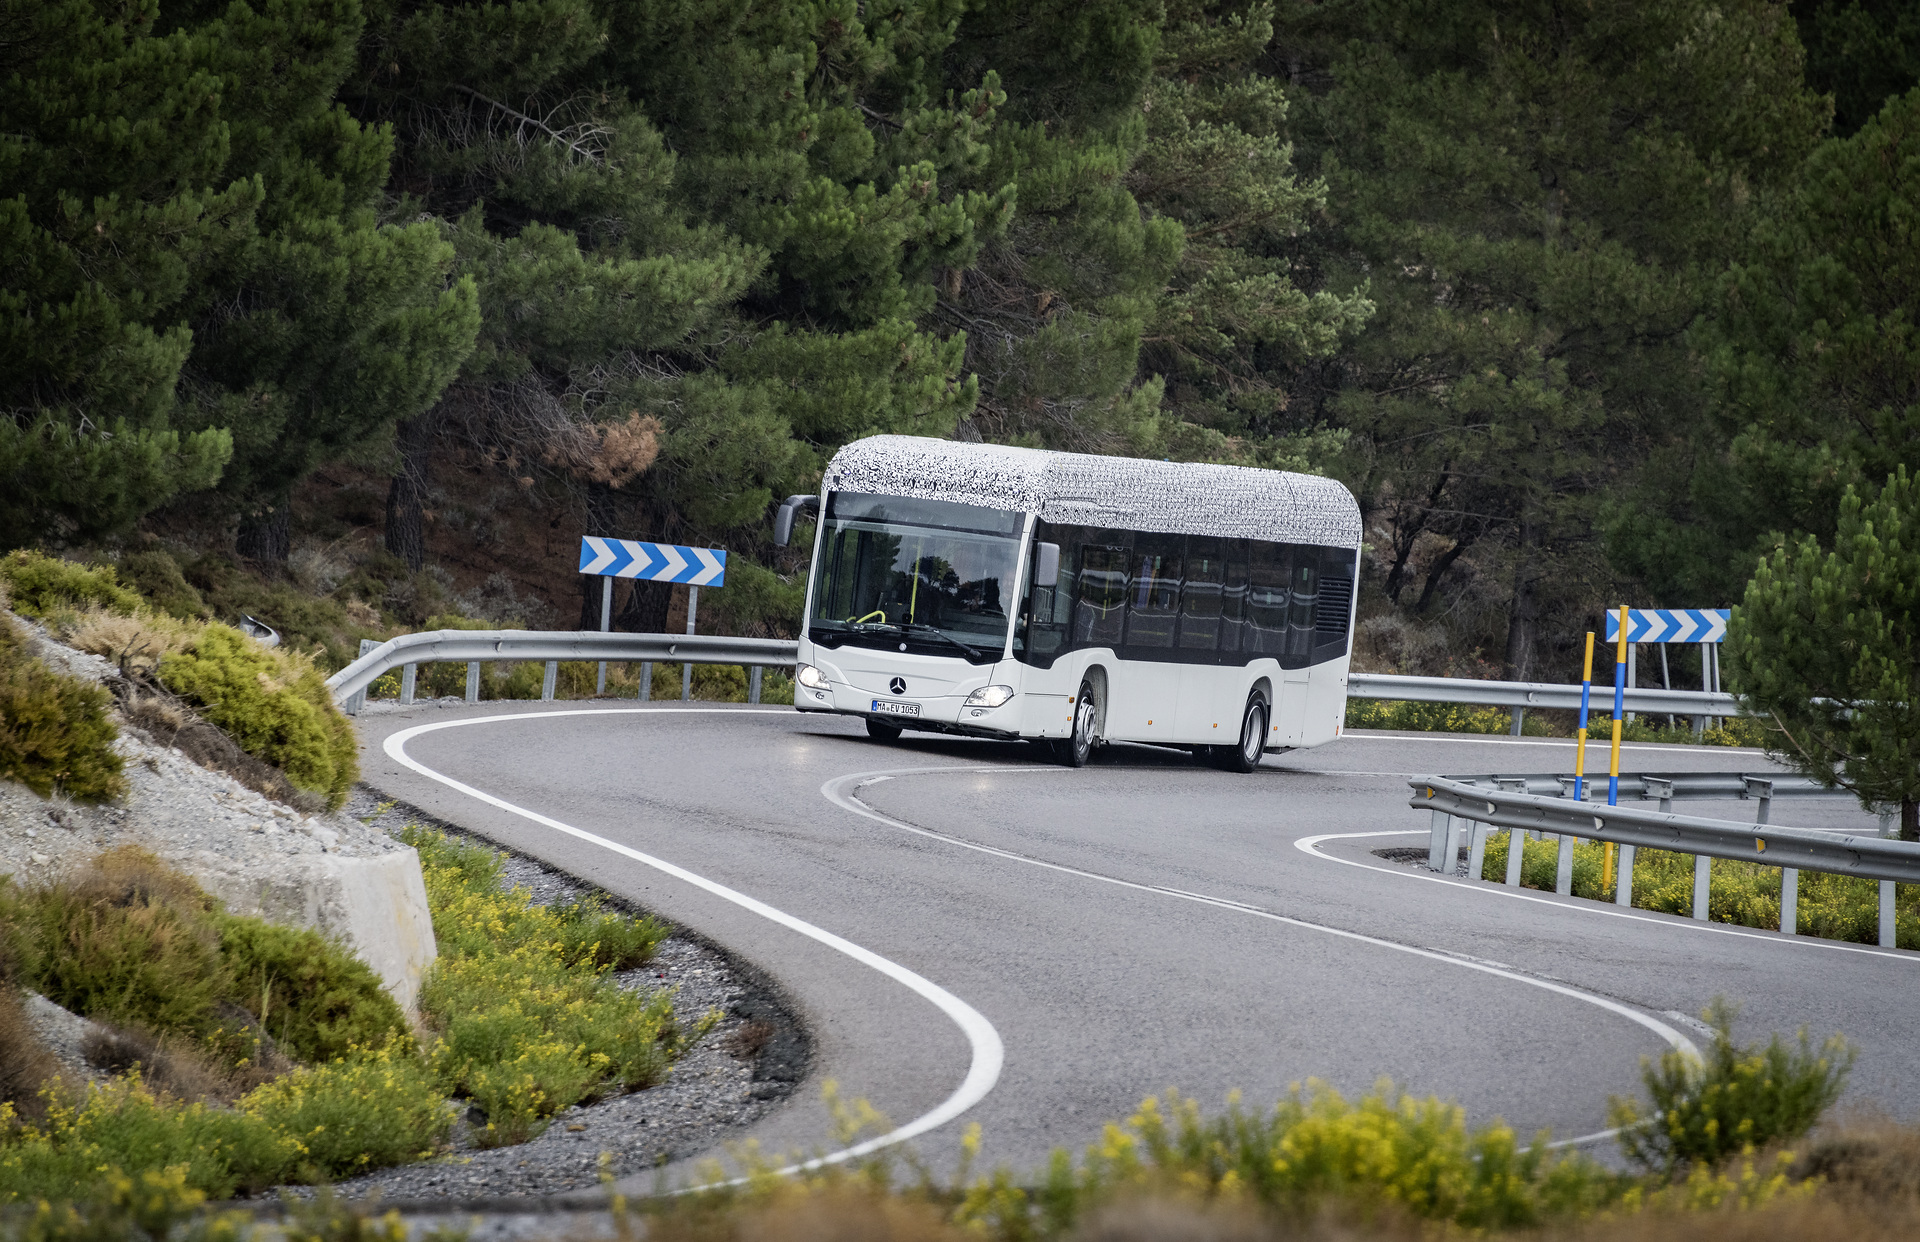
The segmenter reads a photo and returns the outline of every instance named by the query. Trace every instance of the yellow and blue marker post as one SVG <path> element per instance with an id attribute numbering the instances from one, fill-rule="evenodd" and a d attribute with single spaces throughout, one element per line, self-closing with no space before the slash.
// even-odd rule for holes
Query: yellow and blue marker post
<path id="1" fill-rule="evenodd" d="M 1621 743 L 1624 714 L 1624 695 L 1627 661 L 1628 608 L 1623 605 L 1619 610 L 1618 639 L 1616 654 L 1614 696 L 1609 771 L 1608 806 L 1617 806 Z M 1602 892 L 1613 887 L 1614 880 L 1614 845 L 1608 842 L 1604 848 Z M 1589 652 L 1592 639 L 1589 635 Z"/>
<path id="2" fill-rule="evenodd" d="M 1595 640 L 1595 633 L 1590 631 L 1586 633 L 1585 655 L 1581 699 L 1579 711 L 1573 799 L 1577 802 L 1583 798 L 1585 749 L 1588 737 L 1591 680 Z"/>

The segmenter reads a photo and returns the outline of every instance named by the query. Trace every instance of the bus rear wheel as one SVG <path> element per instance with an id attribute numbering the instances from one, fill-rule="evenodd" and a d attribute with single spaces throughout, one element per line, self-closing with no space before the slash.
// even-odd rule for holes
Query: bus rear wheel
<path id="1" fill-rule="evenodd" d="M 903 731 L 900 727 L 887 724 L 875 719 L 867 719 L 866 724 L 867 732 L 872 739 L 890 743 L 899 741 Z"/>
<path id="2" fill-rule="evenodd" d="M 1250 696 L 1244 711 L 1239 741 L 1236 746 L 1223 746 L 1215 749 L 1216 761 L 1223 770 L 1239 773 L 1250 773 L 1258 767 L 1264 749 L 1269 720 L 1269 708 L 1258 693 Z"/>

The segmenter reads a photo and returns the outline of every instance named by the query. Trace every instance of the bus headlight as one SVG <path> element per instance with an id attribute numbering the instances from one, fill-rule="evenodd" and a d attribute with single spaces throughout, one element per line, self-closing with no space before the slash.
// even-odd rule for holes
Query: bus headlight
<path id="1" fill-rule="evenodd" d="M 970 707 L 996 708 L 1006 703 L 1015 695 L 1012 687 L 1001 685 L 993 685 L 980 688 L 972 692 L 965 701 L 965 706 Z"/>
<path id="2" fill-rule="evenodd" d="M 826 689 L 829 683 L 824 674 L 815 666 L 804 664 L 799 664 L 796 673 L 796 681 L 801 685 L 810 689 Z"/>

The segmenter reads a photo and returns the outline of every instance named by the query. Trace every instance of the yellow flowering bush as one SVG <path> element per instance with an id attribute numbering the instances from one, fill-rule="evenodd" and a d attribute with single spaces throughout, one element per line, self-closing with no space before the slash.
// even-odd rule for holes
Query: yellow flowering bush
<path id="1" fill-rule="evenodd" d="M 378 1050 L 362 1050 L 322 1065 L 298 1068 L 255 1089 L 240 1101 L 240 1113 L 298 1148 L 305 1179 L 346 1177 L 370 1169 L 426 1159 L 445 1141 L 456 1114 L 431 1072 L 402 1040 L 396 1039 Z"/>
<path id="2" fill-rule="evenodd" d="M 411 828 L 400 835 L 419 851 L 441 956 L 422 988 L 421 1009 L 439 1036 L 427 1056 L 444 1090 L 471 1099 L 488 1117 L 482 1143 L 505 1146 L 532 1138 L 555 1112 L 612 1090 L 634 1089 L 658 1083 L 690 1034 L 677 1023 L 671 997 L 664 989 L 643 993 L 620 987 L 608 973 L 647 960 L 668 929 L 654 918 L 630 919 L 588 901 L 556 906 L 536 905 L 525 888 L 500 890 L 501 858 L 488 850 L 451 841 L 443 834 Z"/>

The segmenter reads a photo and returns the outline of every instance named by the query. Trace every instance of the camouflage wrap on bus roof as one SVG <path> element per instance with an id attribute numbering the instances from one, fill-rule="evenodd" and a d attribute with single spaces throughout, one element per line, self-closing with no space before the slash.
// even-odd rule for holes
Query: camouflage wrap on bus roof
<path id="1" fill-rule="evenodd" d="M 836 454 L 824 475 L 827 489 L 950 501 L 1036 513 L 1049 522 L 1357 548 L 1361 537 L 1360 513 L 1352 494 L 1337 481 L 1316 476 L 1241 467 L 1087 455 L 884 434 L 849 443 Z"/>

